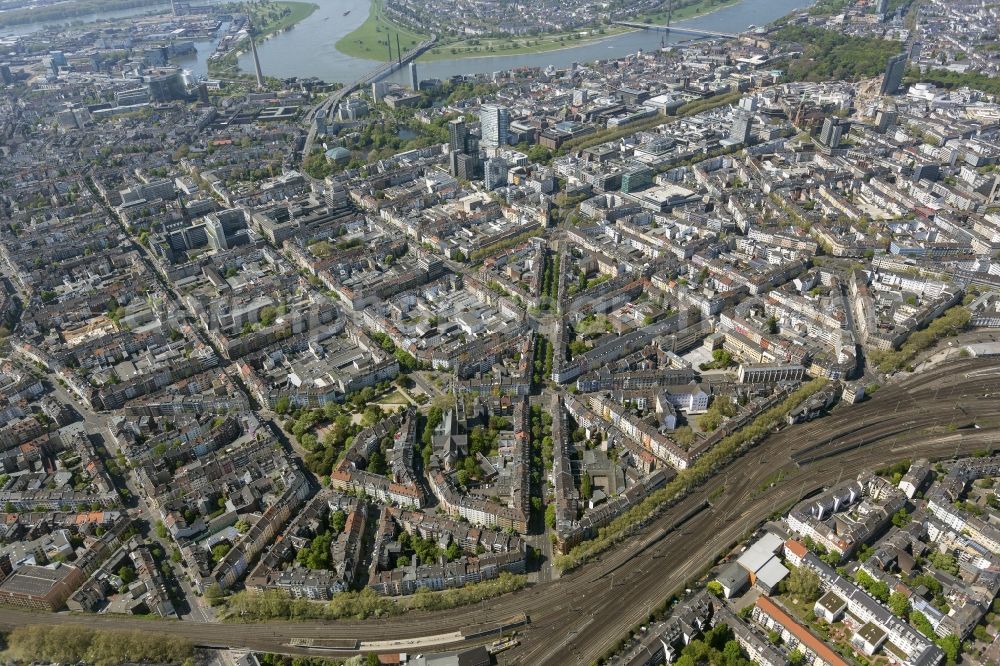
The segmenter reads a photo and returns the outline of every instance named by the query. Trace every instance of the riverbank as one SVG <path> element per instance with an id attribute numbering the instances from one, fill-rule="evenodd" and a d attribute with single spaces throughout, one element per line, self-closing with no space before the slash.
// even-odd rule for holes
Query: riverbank
<path id="1" fill-rule="evenodd" d="M 270 36 L 290 28 L 308 17 L 319 8 L 317 4 L 292 0 L 284 0 L 273 3 L 279 10 L 288 9 L 290 13 L 271 20 L 264 14 L 264 10 L 251 10 L 254 21 L 259 23 L 258 28 L 259 32 L 256 40 L 258 44 Z"/>
<path id="2" fill-rule="evenodd" d="M 413 48 L 423 41 L 429 38 L 429 35 L 410 30 L 387 19 L 382 12 L 382 0 L 371 0 L 368 18 L 363 24 L 336 42 L 335 47 L 339 52 L 352 57 L 388 62 L 390 46 L 395 51 L 397 34 L 399 47 L 405 52 Z"/>
<path id="3" fill-rule="evenodd" d="M 615 25 L 603 25 L 599 27 L 535 36 L 492 38 L 472 38 L 440 43 L 419 57 L 418 62 L 538 54 L 597 43 L 608 38 L 632 31 L 633 29 Z M 372 0 L 369 18 L 362 25 L 336 43 L 337 50 L 350 56 L 387 62 L 389 57 L 386 39 L 393 39 L 397 31 L 404 51 L 425 39 L 426 35 L 415 33 L 385 18 L 381 10 L 381 0 Z M 703 16 L 739 3 L 743 0 L 695 0 L 674 10 L 672 14 L 672 22 Z M 638 15 L 634 20 L 651 24 L 666 23 L 667 12 Z"/>
<path id="4" fill-rule="evenodd" d="M 695 0 L 697 1 L 675 8 L 671 14 L 671 23 L 703 16 L 714 13 L 727 7 L 737 4 L 743 0 Z M 641 22 L 648 22 L 652 24 L 665 24 L 669 15 L 666 11 L 657 12 L 638 15 L 635 20 Z"/>
<path id="5" fill-rule="evenodd" d="M 134 9 L 145 9 L 168 4 L 169 0 L 72 0 L 71 2 L 45 7 L 36 7 L 16 9 L 0 12 L 0 29 L 35 23 L 49 23 L 53 25 L 61 25 L 84 19 L 91 15 L 114 11 Z"/>
<path id="6" fill-rule="evenodd" d="M 307 18 L 320 7 L 316 4 L 294 0 L 282 0 L 252 7 L 251 14 L 257 33 L 255 40 L 258 45 L 270 37 L 290 29 L 295 25 Z M 240 69 L 237 58 L 250 46 L 245 39 L 233 47 L 225 57 L 208 61 L 208 72 L 210 76 L 234 78 L 243 76 L 248 78 L 251 74 Z"/>
<path id="7" fill-rule="evenodd" d="M 463 40 L 435 47 L 417 59 L 421 62 L 431 62 L 439 60 L 451 60 L 513 55 L 527 55 L 552 52 L 596 43 L 608 38 L 635 30 L 620 26 L 607 26 L 594 31 L 585 30 L 576 32 L 555 34 L 524 38 L 480 39 Z"/>
<path id="8" fill-rule="evenodd" d="M 350 82 L 380 65 L 373 51 L 362 58 L 346 54 L 336 45 L 369 19 L 370 0 L 310 0 L 321 6 L 316 12 L 289 31 L 271 37 L 258 47 L 264 74 L 278 78 L 297 77 L 313 77 L 332 82 Z M 506 50 L 492 53 L 482 51 L 462 54 L 463 58 L 451 57 L 449 45 L 439 54 L 429 54 L 418 61 L 420 78 L 446 80 L 457 75 L 474 75 L 521 68 L 552 66 L 565 69 L 575 63 L 585 63 L 623 57 L 638 51 L 653 52 L 664 46 L 681 45 L 699 38 L 679 33 L 636 29 L 606 30 L 614 26 L 605 26 L 606 34 L 582 35 L 579 40 L 569 39 L 549 45 L 541 53 L 541 44 L 526 49 L 521 41 L 521 55 Z M 751 25 L 764 25 L 790 12 L 807 6 L 811 0 L 744 0 L 721 8 L 718 4 L 701 8 L 712 11 L 698 18 L 677 22 L 677 28 L 687 27 L 738 34 Z M 408 70 L 404 67 L 390 74 L 385 80 L 404 86 L 409 86 Z M 239 67 L 251 73 L 254 68 L 250 54 L 239 56 Z M 383 29 L 382 45 L 378 51 L 383 61 L 389 56 L 385 41 L 391 33 Z M 400 46 L 405 53 L 412 46 L 401 35 Z"/>

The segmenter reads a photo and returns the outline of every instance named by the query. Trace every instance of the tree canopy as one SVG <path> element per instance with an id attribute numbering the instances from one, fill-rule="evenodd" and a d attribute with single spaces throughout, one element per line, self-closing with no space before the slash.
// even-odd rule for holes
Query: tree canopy
<path id="1" fill-rule="evenodd" d="M 874 38 L 850 36 L 838 31 L 809 26 L 787 25 L 771 35 L 772 40 L 783 45 L 798 44 L 802 45 L 801 55 L 790 59 L 786 68 L 786 75 L 791 81 L 853 80 L 874 77 L 884 72 L 888 58 L 902 51 L 902 45 L 898 42 Z"/>
<path id="2" fill-rule="evenodd" d="M 61 625 L 51 626 L 29 625 L 14 628 L 7 637 L 8 656 L 22 663 L 39 661 L 69 663 L 84 662 L 101 666 L 125 663 L 149 662 L 183 664 L 193 655 L 193 646 L 185 639 L 170 635 L 146 631 L 103 630 L 99 631 L 77 625 Z"/>

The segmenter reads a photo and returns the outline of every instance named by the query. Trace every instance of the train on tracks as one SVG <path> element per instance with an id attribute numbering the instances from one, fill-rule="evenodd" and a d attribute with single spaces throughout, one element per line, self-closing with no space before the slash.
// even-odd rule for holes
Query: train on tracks
<path id="1" fill-rule="evenodd" d="M 290 646 L 294 647 L 333 651 L 354 652 L 360 650 L 360 641 L 356 639 L 335 639 L 313 638 L 292 638 L 289 642 Z"/>
<path id="2" fill-rule="evenodd" d="M 501 635 L 507 632 L 527 625 L 530 620 L 526 613 L 520 613 L 497 623 L 471 625 L 461 628 L 460 632 L 464 640 L 474 640 L 494 635 Z"/>

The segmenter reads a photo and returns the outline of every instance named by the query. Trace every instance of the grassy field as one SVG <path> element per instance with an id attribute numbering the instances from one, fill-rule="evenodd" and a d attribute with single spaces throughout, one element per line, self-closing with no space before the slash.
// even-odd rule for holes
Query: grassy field
<path id="1" fill-rule="evenodd" d="M 691 18 L 713 12 L 724 7 L 737 4 L 742 0 L 694 0 L 692 3 L 673 9 L 671 21 L 675 22 Z M 665 24 L 667 19 L 667 11 L 661 11 L 652 13 L 642 14 L 636 17 L 636 21 L 647 21 L 654 24 Z"/>
<path id="2" fill-rule="evenodd" d="M 302 21 L 318 9 L 318 5 L 308 2 L 286 0 L 275 2 L 270 5 L 265 5 L 263 10 L 252 10 L 254 20 L 260 23 L 260 33 L 257 38 L 258 43 L 268 36 L 281 31 Z M 289 14 L 279 17 L 277 14 L 286 9 L 290 10 Z M 269 14 L 272 8 L 278 11 L 274 14 Z"/>
<path id="3" fill-rule="evenodd" d="M 610 26 L 602 29 L 603 33 L 592 31 L 584 31 L 561 34 L 555 34 L 501 39 L 473 38 L 445 44 L 433 48 L 420 57 L 420 61 L 427 61 L 502 55 L 513 55 L 539 53 L 581 46 L 631 30 L 620 26 Z"/>
<path id="4" fill-rule="evenodd" d="M 400 405 L 409 405 L 410 403 L 402 393 L 397 389 L 395 392 L 379 400 L 379 404 L 391 406 Z"/>
<path id="5" fill-rule="evenodd" d="M 367 20 L 355 30 L 342 38 L 335 45 L 338 51 L 350 56 L 387 62 L 389 58 L 387 40 L 391 40 L 394 59 L 396 56 L 396 35 L 398 34 L 400 47 L 406 51 L 428 38 L 428 35 L 411 31 L 387 20 L 382 14 L 381 0 L 372 0 L 371 7 Z"/>

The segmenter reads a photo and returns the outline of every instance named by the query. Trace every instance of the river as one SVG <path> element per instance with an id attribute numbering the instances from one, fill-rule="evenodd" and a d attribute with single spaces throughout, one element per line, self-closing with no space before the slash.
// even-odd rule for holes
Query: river
<path id="1" fill-rule="evenodd" d="M 320 6 L 315 12 L 288 31 L 272 36 L 257 48 L 265 75 L 281 77 L 315 77 L 331 82 L 351 82 L 380 64 L 376 61 L 346 56 L 335 49 L 336 42 L 366 21 L 370 6 L 369 0 L 311 0 Z M 418 62 L 418 73 L 421 79 L 433 78 L 446 79 L 454 75 L 486 73 L 528 66 L 567 66 L 575 62 L 582 63 L 625 56 L 640 49 L 651 50 L 659 47 L 664 34 L 653 29 L 620 34 L 598 41 L 550 52 L 519 55 L 503 55 L 425 62 Z M 723 32 L 739 32 L 754 24 L 763 25 L 792 11 L 809 5 L 813 0 L 743 0 L 737 4 L 728 6 L 706 15 L 679 22 L 675 25 Z M 197 55 L 178 59 L 177 64 L 201 76 L 207 75 L 207 60 L 218 40 L 196 40 Z M 144 7 L 135 9 L 101 13 L 79 18 L 90 21 L 108 18 L 124 18 L 154 11 L 160 7 Z M 22 24 L 0 33 L 27 34 L 41 28 L 42 24 Z M 408 73 L 405 69 L 390 75 L 389 80 L 408 85 Z M 253 72 L 250 54 L 243 54 L 238 61 L 244 71 Z M 668 45 L 692 38 L 682 35 L 668 35 Z"/>
<path id="2" fill-rule="evenodd" d="M 370 0 L 309 0 L 320 6 L 311 15 L 286 32 L 271 36 L 257 47 L 264 73 L 269 76 L 288 77 L 317 77 L 329 82 L 350 82 L 358 79 L 366 72 L 378 66 L 378 62 L 348 56 L 339 52 L 335 47 L 337 41 L 357 28 L 367 19 L 370 8 Z M 238 59 L 242 71 L 250 72 L 254 70 L 250 53 L 245 53 Z"/>
<path id="3" fill-rule="evenodd" d="M 208 63 L 208 58 L 213 54 L 218 43 L 222 36 L 226 34 L 229 23 L 223 22 L 220 27 L 218 32 L 212 39 L 206 40 L 197 40 L 192 43 L 196 50 L 194 54 L 176 57 L 172 60 L 175 64 L 189 70 L 200 77 L 207 77 Z M 253 71 L 252 64 L 248 71 Z"/>
<path id="4" fill-rule="evenodd" d="M 321 8 L 288 32 L 273 37 L 257 48 L 265 74 L 282 77 L 313 76 L 328 81 L 352 82 L 380 63 L 348 56 L 336 51 L 335 43 L 366 20 L 369 6 L 368 0 L 314 0 Z M 527 66 L 563 66 L 625 56 L 640 49 L 649 50 L 658 48 L 664 35 L 658 31 L 647 30 L 625 33 L 587 44 L 544 53 L 494 56 L 425 62 L 418 62 L 418 77 L 445 79 L 454 75 L 485 73 Z M 763 25 L 795 10 L 810 5 L 812 0 L 744 0 L 737 4 L 728 6 L 709 14 L 675 23 L 680 26 L 732 33 L 743 31 L 750 25 Z M 390 76 L 389 80 L 408 85 L 408 73 L 405 69 Z M 240 57 L 241 68 L 248 72 L 253 70 L 249 54 Z M 675 43 L 691 38 L 680 35 L 669 35 L 666 43 Z"/>
<path id="5" fill-rule="evenodd" d="M 548 66 L 564 67 L 575 63 L 585 63 L 597 60 L 623 57 L 641 50 L 654 50 L 660 47 L 664 33 L 656 30 L 641 30 L 617 35 L 581 46 L 543 53 L 422 62 L 418 62 L 418 75 L 421 79 L 432 78 L 446 79 L 456 74 L 469 74 L 486 73 L 528 66 Z M 811 5 L 813 0 L 743 0 L 737 4 L 728 6 L 706 15 L 676 22 L 676 26 L 731 33 L 741 32 L 751 25 L 764 25 L 795 10 Z M 396 71 L 389 79 L 405 85 L 409 79 L 407 71 Z M 692 39 L 689 35 L 666 35 L 665 43 L 673 44 Z"/>
<path id="6" fill-rule="evenodd" d="M 169 11 L 169 0 L 165 0 L 162 4 L 158 2 L 139 7 L 118 10 L 98 12 L 75 17 L 67 21 L 54 20 L 34 23 L 26 23 L 0 28 L 0 35 L 4 36 L 11 35 L 26 35 L 46 27 L 57 26 L 62 24 L 69 25 L 80 23 L 88 23 L 106 19 L 131 18 L 139 15 Z"/>

